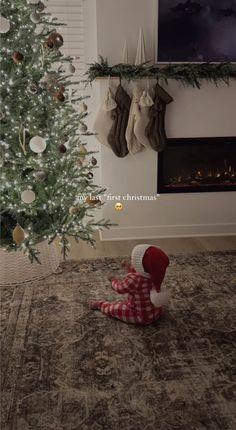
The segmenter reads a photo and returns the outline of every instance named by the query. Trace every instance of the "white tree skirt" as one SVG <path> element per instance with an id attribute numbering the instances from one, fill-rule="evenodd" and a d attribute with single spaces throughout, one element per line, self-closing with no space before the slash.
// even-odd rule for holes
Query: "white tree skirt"
<path id="1" fill-rule="evenodd" d="M 41 279 L 46 277 L 55 272 L 58 268 L 59 264 L 59 260 L 58 256 L 54 242 L 48 246 L 48 241 L 43 241 L 35 247 L 40 251 L 39 258 L 41 264 L 39 264 L 35 261 L 31 263 L 27 255 L 20 251 L 13 252 L 8 252 L 0 248 L 0 286 L 5 286 L 16 285 Z"/>

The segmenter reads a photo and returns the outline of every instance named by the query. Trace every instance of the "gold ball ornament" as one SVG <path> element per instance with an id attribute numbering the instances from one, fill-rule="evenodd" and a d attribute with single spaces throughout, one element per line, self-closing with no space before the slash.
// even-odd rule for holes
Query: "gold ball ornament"
<path id="1" fill-rule="evenodd" d="M 72 215 L 77 215 L 79 213 L 79 209 L 80 208 L 76 207 L 73 206 L 69 208 L 69 214 Z"/>
<path id="2" fill-rule="evenodd" d="M 88 151 L 87 150 L 84 144 L 80 144 L 79 147 L 79 158 L 81 162 L 84 162 Z"/>
<path id="3" fill-rule="evenodd" d="M 23 54 L 19 52 L 15 52 L 12 57 L 13 60 L 15 64 L 21 64 L 24 60 L 24 56 Z"/>
<path id="4" fill-rule="evenodd" d="M 22 244 L 24 242 L 25 238 L 25 233 L 23 228 L 17 223 L 17 224 L 12 233 L 12 235 L 14 242 L 18 245 Z"/>
<path id="5" fill-rule="evenodd" d="M 80 112 L 86 112 L 88 110 L 88 106 L 83 102 L 82 102 L 79 107 Z"/>

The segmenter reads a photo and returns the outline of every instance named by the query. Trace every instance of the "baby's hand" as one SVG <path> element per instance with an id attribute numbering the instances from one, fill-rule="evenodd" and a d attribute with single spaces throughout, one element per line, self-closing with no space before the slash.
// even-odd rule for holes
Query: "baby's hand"
<path id="1" fill-rule="evenodd" d="M 127 260 L 122 260 L 121 265 L 124 269 L 127 269 L 129 266 L 129 262 L 128 264 Z"/>

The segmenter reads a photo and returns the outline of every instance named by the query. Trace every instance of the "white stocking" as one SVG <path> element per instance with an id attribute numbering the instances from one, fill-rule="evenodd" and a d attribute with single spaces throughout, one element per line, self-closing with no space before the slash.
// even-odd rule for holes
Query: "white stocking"
<path id="1" fill-rule="evenodd" d="M 143 91 L 143 93 L 140 99 L 139 104 L 139 115 L 138 115 L 134 125 L 134 133 L 138 141 L 144 146 L 150 148 L 150 143 L 148 138 L 145 133 L 146 128 L 150 120 L 149 115 L 150 108 L 154 103 L 151 97 L 148 92 L 149 91 Z"/>
<path id="2" fill-rule="evenodd" d="M 111 147 L 108 141 L 108 136 L 111 129 L 113 125 L 115 119 L 113 110 L 117 107 L 117 105 L 111 93 L 110 89 L 109 88 L 106 95 L 103 103 L 97 115 L 93 129 L 96 134 L 96 138 L 100 141 L 99 142 L 109 147 Z"/>
<path id="3" fill-rule="evenodd" d="M 139 93 L 137 87 L 134 91 L 134 93 L 130 109 L 128 123 L 125 138 L 126 136 L 127 145 L 128 149 L 131 154 L 134 154 L 142 150 L 143 147 L 137 138 L 134 133 L 134 130 L 135 124 L 138 119 L 140 113 L 139 110 Z"/>

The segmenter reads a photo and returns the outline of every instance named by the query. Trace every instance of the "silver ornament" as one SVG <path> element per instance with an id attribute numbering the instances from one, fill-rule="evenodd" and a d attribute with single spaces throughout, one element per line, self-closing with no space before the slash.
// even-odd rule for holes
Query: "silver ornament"
<path id="1" fill-rule="evenodd" d="M 32 22 L 36 24 L 40 22 L 41 18 L 40 14 L 35 11 L 31 13 L 30 18 Z"/>
<path id="2" fill-rule="evenodd" d="M 70 63 L 68 67 L 68 71 L 71 73 L 75 73 L 76 69 L 74 65 L 71 63 Z"/>
<path id="3" fill-rule="evenodd" d="M 87 174 L 87 177 L 90 181 L 93 177 L 93 174 L 94 173 L 90 172 Z"/>
<path id="4" fill-rule="evenodd" d="M 39 181 L 44 181 L 46 178 L 46 173 L 43 171 L 36 171 L 34 175 L 36 180 Z"/>
<path id="5" fill-rule="evenodd" d="M 29 92 L 32 94 L 36 94 L 38 90 L 38 89 L 36 84 L 32 83 L 29 88 Z"/>
<path id="6" fill-rule="evenodd" d="M 83 123 L 82 122 L 79 126 L 79 131 L 83 133 L 86 133 L 88 129 L 88 127 Z"/>

